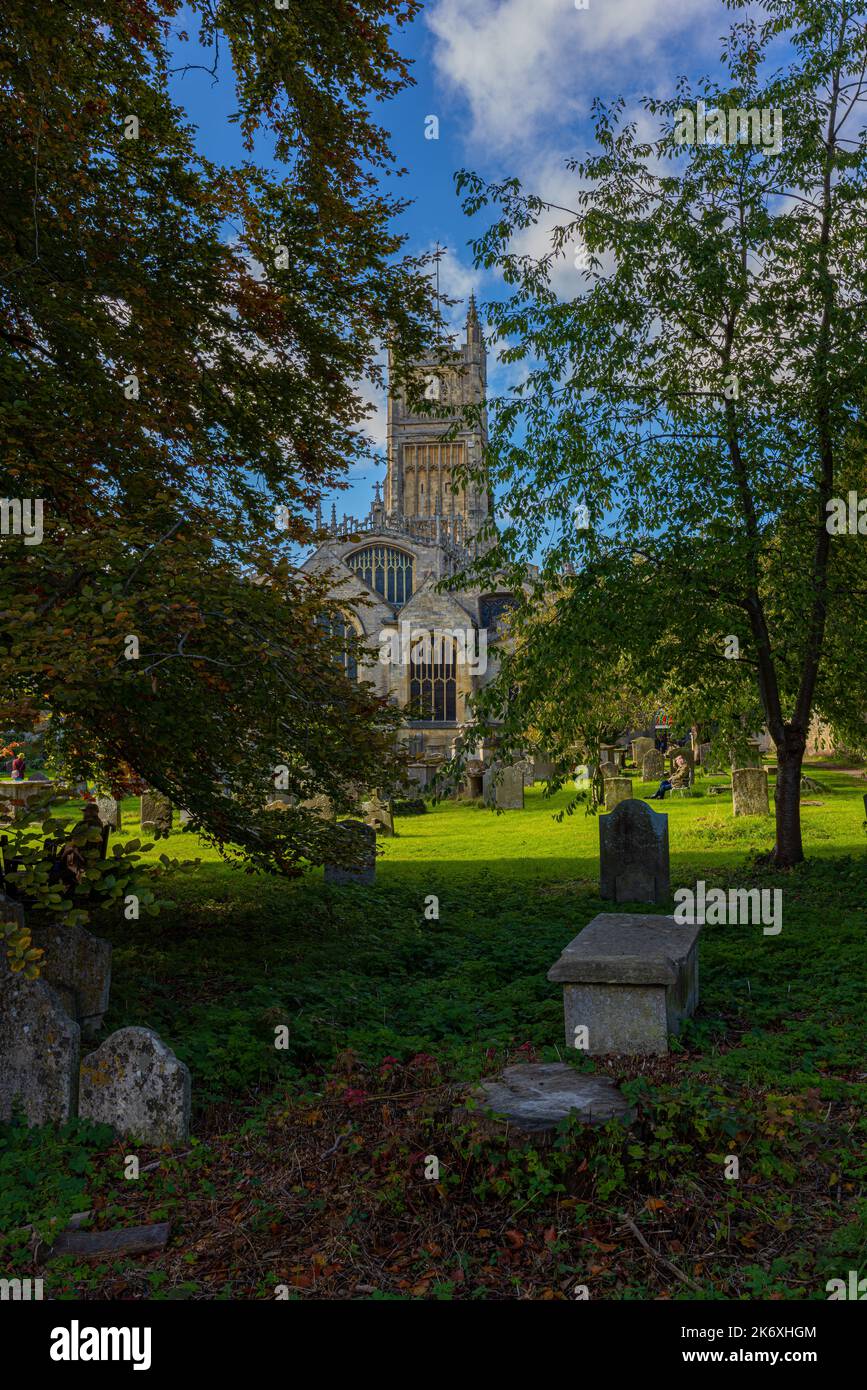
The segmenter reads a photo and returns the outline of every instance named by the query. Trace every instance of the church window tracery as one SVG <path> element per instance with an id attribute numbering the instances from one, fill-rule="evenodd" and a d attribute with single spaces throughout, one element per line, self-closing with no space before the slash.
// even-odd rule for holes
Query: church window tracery
<path id="1" fill-rule="evenodd" d="M 365 583 L 392 604 L 403 605 L 411 598 L 413 590 L 413 555 L 393 547 L 384 545 L 367 546 L 346 558 L 346 563 Z"/>

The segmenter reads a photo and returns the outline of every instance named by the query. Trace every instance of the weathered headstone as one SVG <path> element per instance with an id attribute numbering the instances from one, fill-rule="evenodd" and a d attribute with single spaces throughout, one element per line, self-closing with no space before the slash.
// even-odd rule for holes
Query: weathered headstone
<path id="1" fill-rule="evenodd" d="M 143 793 L 140 799 L 140 826 L 142 831 L 149 830 L 153 832 L 170 832 L 172 828 L 172 807 L 170 799 L 155 790 Z"/>
<path id="2" fill-rule="evenodd" d="M 67 1014 L 59 994 L 44 979 L 28 980 L 10 970 L 5 951 L 0 945 L 0 1122 L 9 1122 L 16 1107 L 20 1107 L 29 1125 L 64 1124 L 76 1116 L 80 1047 L 80 1028 Z"/>
<path id="3" fill-rule="evenodd" d="M 189 1133 L 191 1086 L 189 1070 L 152 1029 L 141 1027 L 128 1027 L 112 1033 L 95 1051 L 87 1055 L 81 1063 L 78 1113 L 83 1118 L 113 1126 L 117 1134 L 145 1144 L 158 1145 L 176 1143 L 186 1139 Z"/>
<path id="4" fill-rule="evenodd" d="M 554 778 L 559 772 L 559 766 L 551 760 L 544 757 L 536 756 L 533 761 L 534 763 L 534 773 L 536 780 L 543 781 L 548 781 Z"/>
<path id="5" fill-rule="evenodd" d="M 617 902 L 635 901 L 656 903 L 668 900 L 670 889 L 668 815 L 653 810 L 642 800 L 628 800 L 617 806 L 610 814 L 599 818 L 600 856 L 600 897 Z"/>
<path id="6" fill-rule="evenodd" d="M 109 941 L 91 934 L 82 926 L 68 926 L 62 923 L 32 929 L 33 945 L 45 952 L 41 965 L 41 977 L 56 990 L 70 1017 L 80 1025 L 84 1038 L 92 1038 L 98 1031 L 108 1008 L 111 976 L 112 945 Z"/>
<path id="7" fill-rule="evenodd" d="M 666 1054 L 669 1034 L 678 1034 L 683 1023 L 694 1011 L 698 1001 L 698 925 L 679 925 L 672 917 L 637 914 L 600 914 L 570 942 L 548 974 L 548 979 L 563 984 L 566 1047 L 578 1047 L 590 1054 Z"/>
<path id="8" fill-rule="evenodd" d="M 326 863 L 324 867 L 325 882 L 340 886 L 349 884 L 372 885 L 375 880 L 376 856 L 376 832 L 372 827 L 354 819 L 339 822 L 340 828 L 345 833 L 351 863 L 346 865 Z"/>
<path id="9" fill-rule="evenodd" d="M 515 764 L 516 768 L 520 768 L 523 775 L 523 782 L 525 787 L 535 785 L 535 769 L 533 760 L 529 758 L 525 758 Z"/>
<path id="10" fill-rule="evenodd" d="M 651 748 L 643 757 L 641 768 L 642 780 L 646 782 L 657 782 L 662 779 L 664 772 L 664 757 L 661 751 Z"/>
<path id="11" fill-rule="evenodd" d="M 518 765 L 505 767 L 499 763 L 495 763 L 485 772 L 483 780 L 483 795 L 486 802 L 502 810 L 523 809 L 524 801 L 524 778 L 522 768 Z"/>
<path id="12" fill-rule="evenodd" d="M 732 800 L 734 816 L 755 815 L 769 815 L 768 784 L 768 775 L 766 769 L 747 767 L 732 770 Z"/>
<path id="13" fill-rule="evenodd" d="M 375 833 L 387 837 L 394 836 L 394 813 L 392 800 L 386 800 L 377 795 L 375 795 L 362 804 L 362 812 L 366 824 L 374 829 Z"/>
<path id="14" fill-rule="evenodd" d="M 606 812 L 612 812 L 621 802 L 632 799 L 633 794 L 632 781 L 629 777 L 614 777 L 605 780 L 604 789 L 604 803 Z"/>
<path id="15" fill-rule="evenodd" d="M 117 831 L 121 829 L 122 819 L 121 802 L 112 797 L 105 795 L 97 797 L 96 803 L 99 820 L 104 825 L 108 825 L 111 830 Z"/>
<path id="16" fill-rule="evenodd" d="M 618 767 L 613 762 L 605 761 L 600 764 L 600 772 L 604 779 L 617 777 L 619 771 Z"/>
<path id="17" fill-rule="evenodd" d="M 638 769 L 642 766 L 643 759 L 648 752 L 654 750 L 654 740 L 649 737 L 640 737 L 631 742 L 633 761 Z"/>
<path id="18" fill-rule="evenodd" d="M 310 810 L 324 819 L 329 820 L 336 820 L 336 815 L 333 800 L 323 793 L 312 798 L 299 802 L 301 808 Z"/>

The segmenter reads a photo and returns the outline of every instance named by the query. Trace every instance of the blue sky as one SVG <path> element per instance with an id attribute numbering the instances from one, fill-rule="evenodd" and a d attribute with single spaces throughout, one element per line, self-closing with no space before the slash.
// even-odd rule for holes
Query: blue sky
<path id="1" fill-rule="evenodd" d="M 647 120 L 637 104 L 641 94 L 671 96 L 678 74 L 696 77 L 717 70 L 721 38 L 735 18 L 720 0 L 587 0 L 587 8 L 577 8 L 576 0 L 431 0 L 411 27 L 399 31 L 395 42 L 414 63 L 415 85 L 375 111 L 390 132 L 397 162 L 410 171 L 398 187 L 413 203 L 400 221 L 411 253 L 432 249 L 437 241 L 449 248 L 441 266 L 443 291 L 464 301 L 472 288 L 482 303 L 506 292 L 496 273 L 475 271 L 467 244 L 477 227 L 463 216 L 454 188 L 453 173 L 467 166 L 489 179 L 513 175 L 551 201 L 569 206 L 572 177 L 564 167 L 566 157 L 582 155 L 592 142 L 590 111 L 593 99 L 623 95 L 636 119 Z M 228 120 L 234 108 L 232 75 L 224 49 L 217 84 L 201 70 L 172 76 L 172 93 L 197 128 L 203 154 L 227 164 L 244 158 L 238 128 Z M 338 512 L 366 514 L 375 480 L 385 469 L 371 463 L 350 479 L 350 488 L 337 496 Z M 191 33 L 191 42 L 177 46 L 178 63 L 201 61 L 193 39 L 197 25 L 181 16 L 174 27 Z M 577 289 L 574 265 L 565 257 L 556 285 L 565 297 Z M 523 250 L 547 250 L 548 226 L 541 225 L 523 238 Z M 379 409 L 369 428 L 377 444 L 384 442 L 384 404 L 369 391 Z M 504 389 L 509 379 L 489 356 L 489 382 L 492 392 Z M 426 118 L 438 117 L 439 139 L 425 139 Z M 451 312 L 456 322 L 466 316 L 463 304 Z M 265 163 L 269 152 L 260 148 L 256 155 Z"/>

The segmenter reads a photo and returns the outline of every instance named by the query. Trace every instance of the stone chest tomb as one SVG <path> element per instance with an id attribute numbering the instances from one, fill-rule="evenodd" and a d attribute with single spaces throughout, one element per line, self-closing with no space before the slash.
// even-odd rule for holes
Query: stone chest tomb
<path id="1" fill-rule="evenodd" d="M 694 1013 L 698 1000 L 698 950 L 699 926 L 680 925 L 671 917 L 646 914 L 602 913 L 569 943 L 547 975 L 549 980 L 563 984 L 566 1046 L 584 1046 L 588 1054 L 667 1054 L 669 1035 L 679 1033 L 684 1021 Z"/>

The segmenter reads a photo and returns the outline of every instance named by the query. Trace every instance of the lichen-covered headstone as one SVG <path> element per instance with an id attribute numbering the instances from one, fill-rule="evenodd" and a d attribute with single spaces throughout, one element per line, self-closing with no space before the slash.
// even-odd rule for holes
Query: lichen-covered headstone
<path id="1" fill-rule="evenodd" d="M 0 1122 L 9 1122 L 15 1108 L 21 1108 L 28 1125 L 65 1124 L 75 1116 L 76 1110 L 80 1048 L 80 1028 L 69 1016 L 58 993 L 44 979 L 26 980 L 22 974 L 11 972 L 5 953 L 0 948 Z"/>
<path id="2" fill-rule="evenodd" d="M 347 864 L 326 863 L 324 867 L 325 882 L 339 886 L 351 884 L 370 886 L 375 882 L 376 852 L 376 832 L 372 827 L 352 818 L 339 823 L 339 828 L 346 838 L 347 854 Z"/>
<path id="3" fill-rule="evenodd" d="M 142 831 L 149 830 L 153 832 L 161 832 L 170 833 L 172 828 L 172 807 L 170 799 L 157 791 L 148 791 L 141 796 L 140 803 L 140 823 Z"/>
<path id="4" fill-rule="evenodd" d="M 504 766 L 500 763 L 495 763 L 485 772 L 483 780 L 483 795 L 486 802 L 500 810 L 524 809 L 524 773 L 521 765 Z"/>
<path id="5" fill-rule="evenodd" d="M 96 803 L 99 820 L 104 825 L 108 825 L 112 831 L 120 831 L 122 822 L 121 803 L 114 798 L 106 795 L 97 797 Z"/>
<path id="6" fill-rule="evenodd" d="M 732 799 L 734 816 L 755 815 L 769 815 L 768 786 L 768 772 L 762 768 L 747 767 L 732 770 Z"/>
<path id="7" fill-rule="evenodd" d="M 606 778 L 604 785 L 604 796 L 605 812 L 612 812 L 621 802 L 631 799 L 633 795 L 632 780 L 627 777 Z"/>
<path id="8" fill-rule="evenodd" d="M 48 926 L 35 926 L 32 930 L 33 944 L 45 952 L 41 965 L 41 975 L 58 993 L 68 1013 L 80 1026 L 84 1037 L 91 1038 L 97 1033 L 108 1008 L 111 976 L 112 945 L 109 941 L 93 935 L 83 927 L 56 923 Z"/>
<path id="9" fill-rule="evenodd" d="M 642 772 L 642 780 L 646 782 L 657 782 L 662 779 L 664 771 L 664 757 L 661 751 L 651 748 L 643 757 L 641 766 Z"/>
<path id="10" fill-rule="evenodd" d="M 189 1070 L 153 1030 L 143 1027 L 128 1027 L 111 1034 L 96 1050 L 85 1057 L 81 1064 L 79 1091 L 79 1115 L 83 1118 L 113 1126 L 117 1134 L 145 1144 L 157 1145 L 177 1143 L 189 1137 L 191 1086 Z"/>
<path id="11" fill-rule="evenodd" d="M 376 794 L 363 804 L 362 811 L 366 824 L 372 827 L 377 834 L 389 837 L 394 836 L 394 816 L 393 805 L 390 800 L 385 800 Z"/>
<path id="12" fill-rule="evenodd" d="M 628 800 L 621 803 L 609 814 L 599 818 L 600 852 L 600 897 L 617 902 L 631 901 L 657 903 L 667 901 L 670 891 L 668 815 L 654 811 L 645 801 Z"/>
<path id="13" fill-rule="evenodd" d="M 619 770 L 615 762 L 605 761 L 600 764 L 600 771 L 602 776 L 607 779 L 617 777 Z"/>

